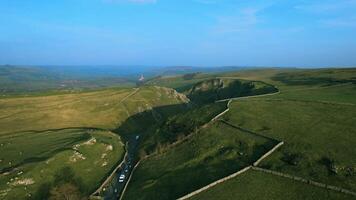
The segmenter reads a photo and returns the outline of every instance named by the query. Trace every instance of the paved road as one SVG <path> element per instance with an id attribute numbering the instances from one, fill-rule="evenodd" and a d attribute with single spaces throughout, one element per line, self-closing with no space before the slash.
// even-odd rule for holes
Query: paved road
<path id="1" fill-rule="evenodd" d="M 133 158 L 134 160 L 134 153 L 136 152 L 138 144 L 138 140 L 134 134 L 130 139 L 129 137 L 128 145 L 128 149 L 127 156 L 121 168 L 117 170 L 117 171 L 112 179 L 107 186 L 103 188 L 103 190 L 100 194 L 100 196 L 104 197 L 105 200 L 117 200 L 120 196 L 130 175 L 135 164 Z M 119 179 L 120 175 L 125 175 L 124 182 L 119 183 Z"/>

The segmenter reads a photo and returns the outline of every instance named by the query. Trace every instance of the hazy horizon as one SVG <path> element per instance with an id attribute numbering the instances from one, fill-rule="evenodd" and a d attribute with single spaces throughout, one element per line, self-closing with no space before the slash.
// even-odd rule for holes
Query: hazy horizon
<path id="1" fill-rule="evenodd" d="M 323 0 L 307 1 L 303 0 L 289 1 L 273 0 L 268 2 L 259 0 L 244 1 L 240 0 L 191 0 L 185 1 L 167 0 L 66 0 L 53 2 L 12 0 L 0 2 L 0 64 L 23 65 L 89 65 L 117 65 L 130 66 L 134 65 L 147 66 L 235 66 L 318 67 L 345 67 L 356 66 L 356 27 L 355 0 Z"/>

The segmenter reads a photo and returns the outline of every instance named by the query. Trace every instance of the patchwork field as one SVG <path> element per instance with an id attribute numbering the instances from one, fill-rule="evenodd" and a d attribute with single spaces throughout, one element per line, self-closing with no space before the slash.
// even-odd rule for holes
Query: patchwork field
<path id="1" fill-rule="evenodd" d="M 332 200 L 336 199 L 343 200 L 350 200 L 354 198 L 351 196 L 329 191 L 321 188 L 311 186 L 304 183 L 297 182 L 281 177 L 276 176 L 253 170 L 250 170 L 239 176 L 218 185 L 191 198 L 193 200 L 229 200 L 233 199 L 246 200 L 262 199 L 285 200 L 285 199 L 292 200 L 297 200 L 301 199 L 306 200 Z"/>
<path id="2" fill-rule="evenodd" d="M 127 191 L 124 196 L 124 199 L 175 199 L 206 185 L 218 179 L 233 173 L 257 160 L 263 154 L 272 148 L 278 142 L 253 135 L 240 131 L 220 122 L 216 122 L 202 129 L 188 140 L 160 154 L 152 156 L 142 161 L 134 173 Z"/>

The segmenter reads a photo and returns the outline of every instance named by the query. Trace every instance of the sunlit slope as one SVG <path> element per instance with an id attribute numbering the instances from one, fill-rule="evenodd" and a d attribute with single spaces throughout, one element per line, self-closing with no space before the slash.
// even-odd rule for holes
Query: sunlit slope
<path id="1" fill-rule="evenodd" d="M 143 87 L 130 89 L 108 89 L 99 91 L 34 97 L 9 98 L 0 100 L 0 129 L 0 197 L 4 199 L 36 199 L 39 195 L 48 193 L 49 189 L 58 185 L 57 178 L 63 174 L 62 170 L 67 166 L 69 175 L 82 194 L 88 196 L 98 187 L 111 171 L 121 160 L 124 154 L 124 144 L 120 137 L 109 130 L 114 130 L 127 123 L 127 119 L 145 112 L 150 113 L 156 108 L 183 104 L 189 102 L 186 97 L 171 89 L 159 87 Z M 140 122 L 134 120 L 132 124 L 140 127 Z M 164 115 L 165 111 L 158 114 Z"/>
<path id="2" fill-rule="evenodd" d="M 174 104 L 179 104 L 188 100 L 184 96 L 180 96 L 173 90 L 165 88 L 155 87 L 145 87 L 138 89 L 114 89 L 83 93 L 57 95 L 34 97 L 0 99 L 0 134 L 20 131 L 33 130 L 42 130 L 75 127 L 92 127 L 110 129 L 116 128 L 130 116 L 153 107 Z"/>

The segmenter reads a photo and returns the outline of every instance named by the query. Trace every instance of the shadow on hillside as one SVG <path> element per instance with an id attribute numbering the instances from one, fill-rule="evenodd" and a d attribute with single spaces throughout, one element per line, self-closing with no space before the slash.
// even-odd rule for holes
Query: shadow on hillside
<path id="1" fill-rule="evenodd" d="M 147 154 L 152 153 L 155 151 L 158 144 L 154 144 L 159 140 L 159 135 L 155 134 L 161 126 L 162 126 L 166 123 L 168 119 L 180 113 L 183 113 L 189 110 L 193 106 L 187 102 L 187 104 L 181 103 L 183 104 L 178 104 L 161 106 L 155 107 L 151 109 L 135 114 L 131 116 L 121 124 L 118 128 L 112 131 L 121 136 L 125 143 L 132 142 L 133 138 L 136 140 L 136 136 L 139 136 L 139 142 L 138 147 L 145 145 L 145 150 Z M 148 141 L 150 141 L 151 145 L 147 146 Z"/>

